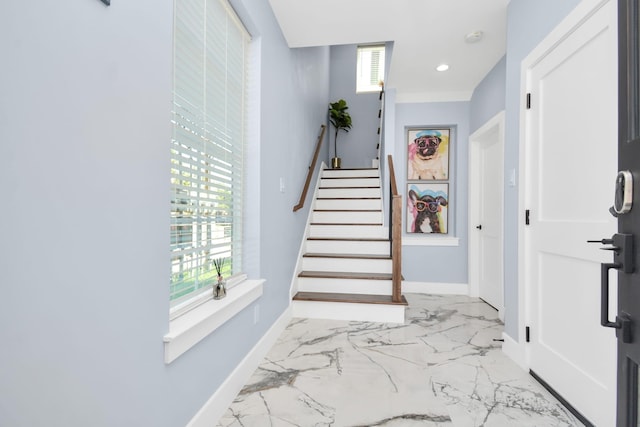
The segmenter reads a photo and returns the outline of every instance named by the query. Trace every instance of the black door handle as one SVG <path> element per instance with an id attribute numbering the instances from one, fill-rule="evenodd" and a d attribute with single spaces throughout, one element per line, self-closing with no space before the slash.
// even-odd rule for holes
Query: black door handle
<path id="1" fill-rule="evenodd" d="M 630 343 L 632 339 L 631 334 L 631 320 L 627 315 L 617 316 L 615 322 L 609 321 L 609 269 L 619 269 L 623 266 L 618 263 L 601 263 L 601 325 L 605 327 L 616 328 L 616 335 L 622 334 L 622 343 Z"/>
<path id="2" fill-rule="evenodd" d="M 616 322 L 609 322 L 609 269 L 618 269 L 622 266 L 617 263 L 601 263 L 601 325 L 605 327 L 610 327 L 618 329 L 622 326 L 620 324 L 617 319 Z"/>
<path id="3" fill-rule="evenodd" d="M 482 225 L 478 225 L 477 227 L 476 225 L 476 229 L 482 230 Z"/>

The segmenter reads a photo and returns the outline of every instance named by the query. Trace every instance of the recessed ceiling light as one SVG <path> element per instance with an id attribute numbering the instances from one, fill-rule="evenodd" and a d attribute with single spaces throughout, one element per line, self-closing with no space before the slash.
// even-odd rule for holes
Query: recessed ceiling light
<path id="1" fill-rule="evenodd" d="M 447 71 L 449 69 L 449 65 L 447 64 L 441 64 L 436 67 L 436 70 L 440 72 Z"/>
<path id="2" fill-rule="evenodd" d="M 483 32 L 481 31 L 474 31 L 465 35 L 465 41 L 468 43 L 475 43 L 480 41 L 483 37 Z"/>

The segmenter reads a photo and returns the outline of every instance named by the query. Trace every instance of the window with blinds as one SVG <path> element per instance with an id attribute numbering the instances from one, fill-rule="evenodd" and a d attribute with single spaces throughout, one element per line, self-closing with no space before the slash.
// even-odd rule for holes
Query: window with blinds
<path id="1" fill-rule="evenodd" d="M 356 92 L 371 92 L 380 91 L 381 87 L 380 83 L 384 81 L 385 63 L 385 45 L 368 45 L 366 46 L 358 46 L 357 51 L 357 83 Z"/>
<path id="2" fill-rule="evenodd" d="M 225 278 L 240 273 L 242 266 L 243 161 L 246 107 L 247 60 L 250 36 L 226 0 L 176 0 L 174 18 L 174 51 L 171 165 L 170 298 L 173 306 L 211 288 L 218 278 L 213 260 L 225 258 L 222 274 Z"/>

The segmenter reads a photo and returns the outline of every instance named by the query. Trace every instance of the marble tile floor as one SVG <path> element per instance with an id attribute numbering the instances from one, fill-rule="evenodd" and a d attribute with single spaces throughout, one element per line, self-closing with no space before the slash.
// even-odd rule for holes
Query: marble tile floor
<path id="1" fill-rule="evenodd" d="M 404 324 L 392 324 L 304 319 L 293 319 L 217 425 L 223 427 L 258 427 L 427 426 L 536 426 L 583 426 L 578 420 L 529 375 L 502 353 L 499 341 L 503 327 L 494 309 L 478 299 L 461 296 L 406 294 L 409 303 Z"/>

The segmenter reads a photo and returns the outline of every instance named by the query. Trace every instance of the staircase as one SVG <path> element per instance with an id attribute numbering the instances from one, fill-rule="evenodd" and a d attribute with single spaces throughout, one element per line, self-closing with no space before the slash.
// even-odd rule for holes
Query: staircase
<path id="1" fill-rule="evenodd" d="M 400 302 L 392 301 L 392 263 L 388 228 L 383 226 L 382 194 L 378 169 L 323 169 L 313 205 L 306 239 L 299 264 L 299 273 L 295 282 L 295 293 L 292 304 L 294 317 L 303 317 L 402 323 L 407 302 L 403 296 Z"/>

